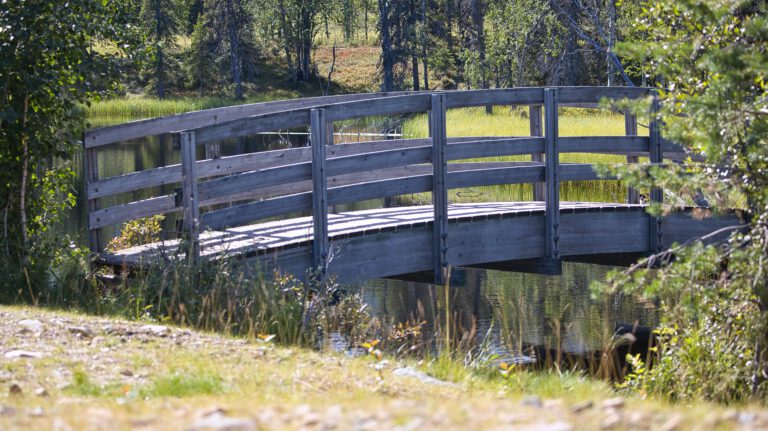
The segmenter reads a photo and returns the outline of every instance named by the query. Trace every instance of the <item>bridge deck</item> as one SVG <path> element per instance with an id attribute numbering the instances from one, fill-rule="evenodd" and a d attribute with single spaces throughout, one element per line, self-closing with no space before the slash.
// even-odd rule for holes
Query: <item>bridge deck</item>
<path id="1" fill-rule="evenodd" d="M 313 224 L 312 217 L 300 217 L 284 220 L 267 222 L 201 233 L 200 238 L 201 257 L 211 259 L 227 256 L 250 256 L 269 253 L 294 247 L 310 245 L 313 239 L 312 228 Z M 425 227 L 433 223 L 433 209 L 431 205 L 374 209 L 328 214 L 328 233 L 331 241 L 392 231 Z M 501 202 L 449 204 L 448 209 L 448 223 L 470 222 L 483 220 L 540 215 L 545 213 L 545 203 L 540 201 L 525 202 Z M 173 255 L 179 246 L 179 240 L 169 240 L 102 254 L 103 261 L 107 264 L 134 267 Z M 561 213 L 593 212 L 642 211 L 643 205 L 631 204 L 584 202 L 560 202 Z"/>

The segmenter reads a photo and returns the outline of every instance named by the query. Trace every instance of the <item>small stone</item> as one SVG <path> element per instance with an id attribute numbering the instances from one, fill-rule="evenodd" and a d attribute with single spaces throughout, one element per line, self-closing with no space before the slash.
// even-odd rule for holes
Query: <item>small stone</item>
<path id="1" fill-rule="evenodd" d="M 16 412 L 16 409 L 10 406 L 0 405 L 0 417 L 10 417 L 15 416 Z"/>
<path id="2" fill-rule="evenodd" d="M 68 328 L 69 332 L 79 337 L 88 338 L 92 337 L 94 334 L 93 330 L 87 327 L 83 326 L 69 326 Z"/>
<path id="3" fill-rule="evenodd" d="M 36 333 L 42 332 L 43 328 L 43 324 L 39 320 L 33 319 L 25 319 L 18 322 L 18 324 L 22 327 L 22 331 L 26 331 Z"/>
<path id="4" fill-rule="evenodd" d="M 8 359 L 25 358 L 34 358 L 38 359 L 44 356 L 41 352 L 32 351 L 18 350 L 12 350 L 5 353 L 4 357 Z"/>
<path id="5" fill-rule="evenodd" d="M 615 427 L 620 424 L 622 419 L 620 414 L 614 413 L 605 417 L 601 423 L 601 427 L 604 429 L 610 429 Z"/>
<path id="6" fill-rule="evenodd" d="M 147 427 L 153 424 L 156 420 L 155 418 L 141 418 L 137 419 L 133 419 L 129 421 L 132 427 L 136 428 Z"/>
<path id="7" fill-rule="evenodd" d="M 537 396 L 527 396 L 521 400 L 521 405 L 526 406 L 538 408 L 541 408 L 543 405 L 541 398 Z"/>
<path id="8" fill-rule="evenodd" d="M 593 407 L 593 405 L 594 405 L 592 400 L 587 400 L 573 405 L 571 409 L 572 412 L 577 414 L 582 412 Z"/>
<path id="9" fill-rule="evenodd" d="M 44 416 L 44 410 L 41 406 L 37 406 L 28 411 L 28 415 L 32 417 L 40 417 Z"/>
<path id="10" fill-rule="evenodd" d="M 129 377 L 135 376 L 132 370 L 128 369 L 121 369 L 119 373 L 124 376 Z"/>
<path id="11" fill-rule="evenodd" d="M 12 395 L 19 395 L 23 394 L 23 391 L 19 384 L 13 383 L 9 388 L 9 394 Z"/>
<path id="12" fill-rule="evenodd" d="M 145 325 L 139 328 L 140 332 L 154 335 L 159 336 L 167 336 L 169 331 L 168 327 L 160 325 Z"/>
<path id="13" fill-rule="evenodd" d="M 672 416 L 660 427 L 660 431 L 674 431 L 678 429 L 682 423 L 682 418 L 678 413 Z"/>
<path id="14" fill-rule="evenodd" d="M 247 418 L 243 418 L 227 417 L 220 413 L 215 413 L 197 420 L 185 430 L 189 431 L 200 431 L 204 430 L 225 431 L 256 431 L 256 424 L 254 420 Z"/>
<path id="15" fill-rule="evenodd" d="M 514 429 L 518 431 L 572 431 L 574 427 L 572 424 L 565 422 L 559 421 L 557 422 L 545 422 L 535 423 L 519 426 L 515 426 Z"/>
<path id="16" fill-rule="evenodd" d="M 753 413 L 749 412 L 741 412 L 738 417 L 738 422 L 742 424 L 749 424 L 755 421 L 756 417 L 757 416 Z"/>
<path id="17" fill-rule="evenodd" d="M 609 409 L 620 409 L 624 407 L 625 403 L 624 398 L 620 398 L 616 397 L 618 398 L 614 398 L 608 399 L 603 401 L 602 405 L 604 409 L 608 410 Z"/>
<path id="18" fill-rule="evenodd" d="M 35 389 L 34 394 L 39 397 L 47 397 L 50 395 L 49 394 L 44 387 L 39 387 Z"/>

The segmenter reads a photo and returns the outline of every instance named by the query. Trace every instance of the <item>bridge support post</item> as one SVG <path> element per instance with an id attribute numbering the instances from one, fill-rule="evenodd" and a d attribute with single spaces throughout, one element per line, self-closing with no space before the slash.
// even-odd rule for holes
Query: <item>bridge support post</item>
<path id="1" fill-rule="evenodd" d="M 446 124 L 446 113 L 445 94 L 433 94 L 431 98 L 431 108 L 429 112 L 429 126 L 432 145 L 433 180 L 432 199 L 434 215 L 433 238 L 433 269 L 436 284 L 443 284 L 448 276 L 447 245 L 448 199 L 446 184 L 447 162 L 445 152 L 447 143 Z"/>
<path id="2" fill-rule="evenodd" d="M 85 148 L 85 153 L 84 174 L 85 172 L 86 183 L 94 182 L 99 180 L 97 152 L 98 148 Z M 88 235 L 89 245 L 91 252 L 100 252 L 103 250 L 102 235 L 102 229 L 100 228 L 93 229 L 89 226 Z M 102 200 L 98 199 L 88 199 L 87 205 L 89 213 L 100 209 Z M 87 217 L 89 225 L 90 223 L 90 217 Z M 83 141 L 85 144 L 85 137 Z"/>
<path id="3" fill-rule="evenodd" d="M 660 102 L 657 93 L 654 92 L 650 112 L 649 137 L 650 144 L 649 153 L 649 160 L 651 164 L 659 164 L 663 163 L 662 139 L 661 134 L 661 120 L 657 117 L 660 110 Z M 659 253 L 662 248 L 662 218 L 651 216 L 649 228 L 649 250 L 652 254 Z M 652 188 L 650 192 L 650 199 L 652 203 L 663 203 L 663 193 L 661 188 Z"/>
<path id="4" fill-rule="evenodd" d="M 310 110 L 310 142 L 312 150 L 312 199 L 313 221 L 313 250 L 312 259 L 314 275 L 319 280 L 324 279 L 327 272 L 329 254 L 328 221 L 327 177 L 326 164 L 326 145 L 328 141 L 328 130 L 325 110 L 320 108 Z"/>
<path id="5" fill-rule="evenodd" d="M 195 131 L 190 132 L 182 132 L 178 135 L 180 142 L 182 163 L 182 193 L 183 215 L 183 230 L 189 242 L 189 251 L 190 255 L 195 261 L 200 257 L 199 236 L 199 200 L 197 186 L 196 151 Z"/>
<path id="6" fill-rule="evenodd" d="M 625 134 L 628 136 L 637 136 L 637 120 L 636 116 L 632 114 L 628 111 L 624 112 L 625 128 Z M 632 204 L 639 204 L 639 191 L 631 187 L 628 187 L 627 203 Z M 627 163 L 639 163 L 639 157 L 635 156 L 627 156 Z"/>
<path id="7" fill-rule="evenodd" d="M 559 203 L 560 181 L 559 177 L 558 118 L 558 88 L 545 88 L 544 93 L 545 127 L 545 174 L 546 194 L 545 198 L 546 218 L 545 226 L 546 232 L 545 258 L 555 262 L 560 262 L 559 235 L 559 226 L 560 216 Z"/>
<path id="8" fill-rule="evenodd" d="M 542 110 L 540 105 L 531 105 L 529 108 L 530 136 L 540 137 L 543 136 L 542 123 Z M 533 201 L 543 201 L 545 193 L 545 183 L 538 182 L 533 184 Z M 544 162 L 543 154 L 539 153 L 531 154 L 531 160 L 535 162 Z"/>

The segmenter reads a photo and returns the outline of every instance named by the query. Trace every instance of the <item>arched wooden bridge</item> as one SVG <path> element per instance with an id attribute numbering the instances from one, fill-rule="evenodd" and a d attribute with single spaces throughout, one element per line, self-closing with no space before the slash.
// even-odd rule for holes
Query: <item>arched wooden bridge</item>
<path id="1" fill-rule="evenodd" d="M 656 120 L 649 124 L 649 136 L 638 136 L 636 118 L 626 114 L 625 136 L 559 137 L 558 106 L 593 107 L 605 99 L 649 99 L 651 111 L 658 106 L 651 88 L 560 87 L 438 92 L 361 94 L 313 98 L 227 107 L 135 122 L 87 131 L 84 138 L 90 246 L 107 264 L 137 266 L 175 255 L 181 243 L 202 260 L 234 256 L 259 264 L 262 269 L 276 266 L 286 272 L 303 275 L 309 267 L 337 275 L 342 282 L 380 277 L 404 277 L 426 274 L 439 283 L 447 266 L 475 266 L 557 274 L 562 259 L 612 263 L 641 255 L 736 223 L 735 217 L 692 218 L 692 209 L 658 219 L 648 216 L 631 189 L 626 203 L 562 202 L 559 195 L 561 181 L 602 180 L 589 164 L 559 163 L 562 153 L 593 153 L 626 155 L 628 163 L 638 163 L 640 156 L 655 164 L 685 156 L 677 145 L 663 140 Z M 181 145 L 181 163 L 107 178 L 99 175 L 100 148 L 113 144 L 171 132 Z M 446 113 L 447 109 L 492 105 L 529 105 L 530 137 L 446 137 Z M 428 113 L 430 137 L 333 145 L 333 123 L 357 118 Z M 173 212 L 181 214 L 182 237 L 106 253 L 101 229 L 138 218 Z M 217 145 L 221 140 L 309 126 L 311 146 L 217 157 Z M 448 189 L 522 183 L 534 183 L 534 201 L 451 204 L 448 200 Z M 432 205 L 385 208 L 329 214 L 328 206 L 431 191 Z M 175 184 L 176 192 L 136 200 L 124 199 L 134 190 Z M 477 162 L 472 159 L 514 155 L 531 155 L 531 162 Z M 104 203 L 122 196 L 125 202 L 107 207 Z M 660 190 L 652 190 L 650 199 L 658 201 L 663 197 Z"/>

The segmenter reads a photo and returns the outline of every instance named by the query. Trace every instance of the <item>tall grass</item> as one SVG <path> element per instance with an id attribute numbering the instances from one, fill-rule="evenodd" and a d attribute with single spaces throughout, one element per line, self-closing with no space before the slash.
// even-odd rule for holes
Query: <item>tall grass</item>
<path id="1" fill-rule="evenodd" d="M 209 96 L 199 97 L 186 97 L 170 99 L 160 99 L 149 97 L 129 97 L 110 99 L 95 103 L 86 108 L 89 119 L 95 124 L 102 124 L 106 121 L 113 122 L 115 118 L 124 120 L 148 118 L 194 111 L 242 104 L 263 102 L 300 97 L 296 92 L 285 90 L 275 90 L 270 92 L 242 99 Z"/>

